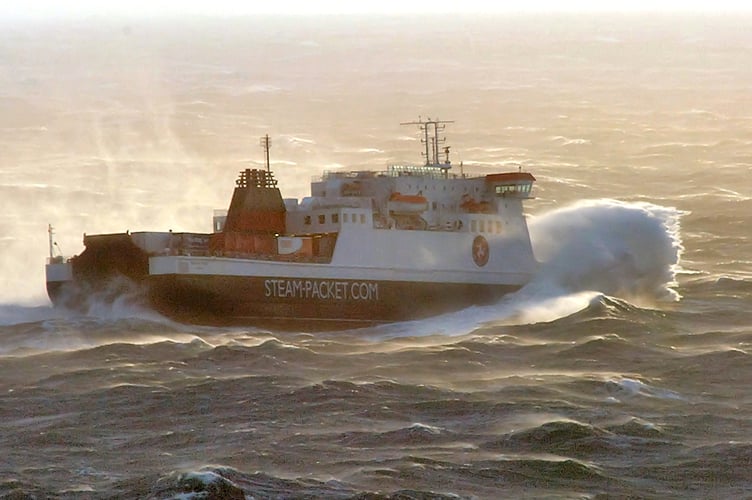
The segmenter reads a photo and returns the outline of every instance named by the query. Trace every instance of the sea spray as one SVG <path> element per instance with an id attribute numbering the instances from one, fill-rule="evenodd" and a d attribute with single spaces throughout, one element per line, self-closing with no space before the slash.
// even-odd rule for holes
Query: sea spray
<path id="1" fill-rule="evenodd" d="M 677 209 L 644 202 L 626 202 L 608 199 L 582 201 L 530 218 L 529 225 L 534 252 L 540 265 L 535 277 L 518 292 L 505 298 L 497 309 L 498 316 L 492 322 L 522 324 L 553 321 L 590 307 L 604 295 L 614 296 L 639 303 L 679 300 L 680 296 L 673 287 L 683 247 L 680 234 L 680 219 L 683 213 Z"/>
<path id="2" fill-rule="evenodd" d="M 540 265 L 535 277 L 518 292 L 504 298 L 495 308 L 495 316 L 486 320 L 487 324 L 527 324 L 553 321 L 570 315 L 599 303 L 604 295 L 614 296 L 640 303 L 652 303 L 658 300 L 678 300 L 680 296 L 673 288 L 682 250 L 679 219 L 683 213 L 676 209 L 643 202 L 633 203 L 607 199 L 581 201 L 531 218 L 529 224 L 534 253 Z"/>
<path id="3" fill-rule="evenodd" d="M 529 224 L 535 255 L 541 265 L 539 271 L 528 287 L 549 286 L 557 290 L 576 292 L 593 291 L 630 299 L 637 298 L 678 300 L 679 294 L 672 288 L 675 284 L 675 276 L 683 248 L 679 231 L 682 212 L 674 208 L 641 202 L 626 202 L 602 199 L 582 201 L 533 218 Z"/>

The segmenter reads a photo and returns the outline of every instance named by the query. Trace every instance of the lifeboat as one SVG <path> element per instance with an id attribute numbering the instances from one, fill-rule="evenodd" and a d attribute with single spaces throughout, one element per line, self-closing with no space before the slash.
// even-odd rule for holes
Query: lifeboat
<path id="1" fill-rule="evenodd" d="M 417 214 L 425 212 L 428 208 L 428 201 L 423 195 L 405 195 L 395 191 L 390 197 L 387 203 L 387 206 L 390 213 L 397 214 Z"/>

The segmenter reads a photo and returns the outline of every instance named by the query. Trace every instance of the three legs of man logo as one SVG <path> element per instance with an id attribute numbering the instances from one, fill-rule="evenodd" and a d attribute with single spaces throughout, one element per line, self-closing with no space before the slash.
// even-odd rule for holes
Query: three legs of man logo
<path id="1" fill-rule="evenodd" d="M 479 235 L 473 240 L 472 249 L 472 254 L 474 262 L 477 266 L 482 267 L 486 265 L 489 259 L 490 254 L 489 247 L 487 240 L 483 236 Z"/>

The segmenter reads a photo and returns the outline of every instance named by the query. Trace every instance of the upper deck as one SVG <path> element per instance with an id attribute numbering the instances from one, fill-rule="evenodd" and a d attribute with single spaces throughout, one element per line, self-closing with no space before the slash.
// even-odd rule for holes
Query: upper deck
<path id="1" fill-rule="evenodd" d="M 300 200 L 285 199 L 287 211 L 287 230 L 295 233 L 338 232 L 347 224 L 357 223 L 376 229 L 426 230 L 435 231 L 470 231 L 474 228 L 502 227 L 522 218 L 522 201 L 531 198 L 535 178 L 530 173 L 519 171 L 485 174 L 466 174 L 461 163 L 458 173 L 453 172 L 449 146 L 443 147 L 443 158 L 439 154 L 439 145 L 446 140 L 438 135 L 448 121 L 428 120 L 408 123 L 419 125 L 423 136 L 425 165 L 391 164 L 384 170 L 327 171 L 311 180 L 310 196 Z"/>

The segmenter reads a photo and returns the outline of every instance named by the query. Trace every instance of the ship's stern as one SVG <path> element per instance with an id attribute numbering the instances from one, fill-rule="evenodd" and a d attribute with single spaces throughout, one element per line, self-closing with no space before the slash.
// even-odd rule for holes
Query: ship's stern
<path id="1" fill-rule="evenodd" d="M 73 284 L 73 277 L 72 264 L 68 261 L 64 261 L 62 257 L 54 257 L 49 259 L 45 267 L 46 283 L 47 294 L 54 305 L 57 306 L 66 305 L 66 299 Z"/>

